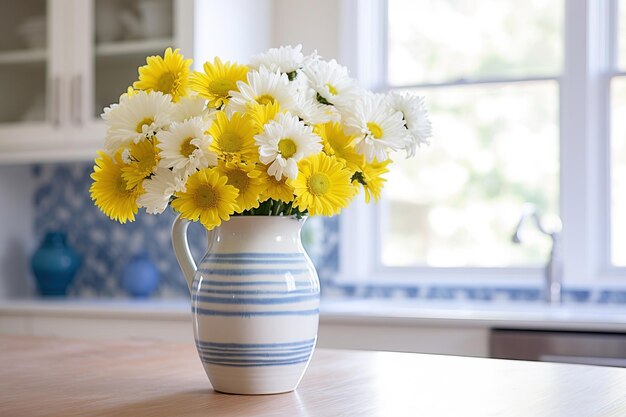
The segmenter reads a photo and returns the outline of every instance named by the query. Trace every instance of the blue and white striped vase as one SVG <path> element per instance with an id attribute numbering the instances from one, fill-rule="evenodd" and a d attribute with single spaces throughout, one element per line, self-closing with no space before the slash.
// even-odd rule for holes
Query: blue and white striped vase
<path id="1" fill-rule="evenodd" d="M 273 216 L 236 216 L 208 233 L 208 252 L 197 267 L 189 250 L 186 235 L 188 222 L 179 216 L 174 222 L 172 236 L 174 251 L 190 288 L 195 340 L 198 352 L 210 381 L 216 391 L 238 394 L 271 394 L 293 391 L 299 383 L 308 365 L 316 343 L 318 326 L 320 285 L 316 271 L 301 242 L 300 233 L 304 220 L 293 217 Z"/>

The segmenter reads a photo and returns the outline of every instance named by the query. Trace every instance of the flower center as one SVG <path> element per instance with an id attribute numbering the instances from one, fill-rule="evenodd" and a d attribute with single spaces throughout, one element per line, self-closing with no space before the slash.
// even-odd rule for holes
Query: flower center
<path id="1" fill-rule="evenodd" d="M 276 100 L 275 98 L 270 95 L 266 94 L 265 94 L 256 98 L 256 102 L 262 105 L 274 104 Z"/>
<path id="2" fill-rule="evenodd" d="M 147 126 L 151 125 L 155 121 L 151 118 L 148 117 L 143 119 L 137 124 L 136 128 L 136 132 L 139 133 L 143 133 L 143 126 L 147 125 Z"/>
<path id="3" fill-rule="evenodd" d="M 269 174 L 268 181 L 274 186 L 280 186 L 284 184 L 285 184 L 287 177 L 283 176 L 280 180 L 277 180 L 274 176 L 270 175 Z"/>
<path id="4" fill-rule="evenodd" d="M 371 134 L 375 139 L 380 139 L 383 135 L 383 131 L 381 127 L 377 123 L 373 122 L 369 121 L 371 122 L 367 122 L 367 127 Z"/>
<path id="5" fill-rule="evenodd" d="M 330 187 L 330 180 L 328 176 L 324 173 L 315 173 L 309 178 L 308 183 L 308 188 L 310 189 L 311 193 L 318 196 L 327 193 Z"/>
<path id="6" fill-rule="evenodd" d="M 138 165 L 139 169 L 142 173 L 148 173 L 152 172 L 152 171 L 157 164 L 157 156 L 154 152 L 148 156 L 138 161 Z"/>
<path id="7" fill-rule="evenodd" d="M 209 89 L 212 93 L 221 97 L 226 97 L 230 91 L 235 89 L 235 84 L 227 80 L 221 79 L 223 80 L 217 80 L 211 81 L 209 85 Z"/>
<path id="8" fill-rule="evenodd" d="M 201 209 L 207 209 L 215 207 L 217 204 L 218 199 L 213 187 L 207 184 L 203 184 L 199 186 L 194 194 L 194 200 L 197 206 Z"/>
<path id="9" fill-rule="evenodd" d="M 333 152 L 339 159 L 340 157 L 340 162 L 344 163 L 345 164 L 350 156 L 348 149 L 349 148 L 344 148 L 338 147 L 337 149 L 333 148 Z M 345 161 L 341 161 L 342 158 Z"/>
<path id="10" fill-rule="evenodd" d="M 284 138 L 279 141 L 277 146 L 280 153 L 283 158 L 290 158 L 296 153 L 297 149 L 296 143 L 290 138 Z"/>
<path id="11" fill-rule="evenodd" d="M 176 85 L 177 78 L 175 74 L 171 72 L 166 72 L 160 77 L 158 81 L 156 90 L 166 94 L 171 94 L 175 88 L 175 83 Z"/>
<path id="12" fill-rule="evenodd" d="M 116 184 L 116 190 L 119 194 L 126 195 L 131 194 L 133 190 L 129 190 L 128 187 L 127 181 L 122 177 L 121 172 L 117 179 Z"/>
<path id="13" fill-rule="evenodd" d="M 180 146 L 180 154 L 186 158 L 189 158 L 197 148 L 195 145 L 191 144 L 191 142 L 194 138 L 193 137 L 189 137 L 182 141 L 181 145 Z"/>
<path id="14" fill-rule="evenodd" d="M 239 170 L 234 170 L 227 173 L 228 181 L 226 183 L 233 186 L 239 190 L 241 195 L 248 187 L 249 183 L 249 178 L 246 172 Z"/>
<path id="15" fill-rule="evenodd" d="M 329 91 L 333 96 L 338 94 L 338 90 L 332 85 L 328 83 L 325 84 Z"/>
<path id="16" fill-rule="evenodd" d="M 224 132 L 221 136 L 219 142 L 220 147 L 223 152 L 235 152 L 239 151 L 242 147 L 242 137 L 234 132 Z"/>

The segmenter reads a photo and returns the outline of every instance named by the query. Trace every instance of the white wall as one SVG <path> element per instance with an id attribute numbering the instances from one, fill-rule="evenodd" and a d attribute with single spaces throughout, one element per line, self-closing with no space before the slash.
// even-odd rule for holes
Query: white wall
<path id="1" fill-rule="evenodd" d="M 272 47 L 302 44 L 304 53 L 309 53 L 315 50 L 326 59 L 340 59 L 340 20 L 341 0 L 274 0 L 274 6 L 272 34 Z"/>
<path id="2" fill-rule="evenodd" d="M 30 166 L 0 166 L 0 298 L 29 296 L 34 290 L 34 283 L 29 265 L 30 257 L 35 246 L 33 239 L 34 233 L 33 223 L 34 219 L 33 201 L 33 184 Z"/>
<path id="3" fill-rule="evenodd" d="M 340 14 L 342 1 L 338 0 L 234 0 L 225 1 L 213 0 L 204 0 L 196 3 L 195 12 L 195 32 L 194 47 L 195 67 L 199 68 L 203 62 L 218 56 L 224 60 L 233 60 L 246 63 L 254 55 L 273 47 L 302 44 L 305 55 L 315 50 L 326 59 L 339 59 L 340 51 Z"/>
<path id="4" fill-rule="evenodd" d="M 212 61 L 215 56 L 219 56 L 223 61 L 232 60 L 245 63 L 254 55 L 267 49 L 270 45 L 272 14 L 272 0 L 230 0 L 226 1 L 214 0 L 204 0 L 196 2 L 195 13 L 194 65 L 196 69 L 201 68 L 201 64 L 206 61 Z"/>

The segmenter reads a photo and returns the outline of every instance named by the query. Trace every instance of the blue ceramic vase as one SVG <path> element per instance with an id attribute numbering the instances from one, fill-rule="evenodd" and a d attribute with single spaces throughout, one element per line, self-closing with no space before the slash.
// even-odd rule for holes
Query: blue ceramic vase
<path id="1" fill-rule="evenodd" d="M 42 296 L 62 296 L 66 295 L 68 286 L 72 281 L 81 263 L 80 258 L 72 248 L 67 245 L 65 233 L 59 232 L 47 232 L 42 243 L 34 254 L 31 260 L 32 269 L 35 276 L 39 291 Z"/>
<path id="2" fill-rule="evenodd" d="M 122 272 L 121 283 L 122 288 L 129 293 L 132 297 L 139 298 L 144 298 L 148 297 L 157 289 L 159 282 L 159 273 L 156 267 L 150 260 L 146 252 L 134 256 L 126 266 Z"/>

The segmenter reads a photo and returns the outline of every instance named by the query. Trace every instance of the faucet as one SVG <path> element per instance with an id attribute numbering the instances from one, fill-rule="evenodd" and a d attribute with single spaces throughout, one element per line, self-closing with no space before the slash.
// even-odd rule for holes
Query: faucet
<path id="1" fill-rule="evenodd" d="M 547 230 L 542 222 L 538 211 L 535 205 L 526 202 L 522 209 L 522 214 L 512 237 L 512 242 L 517 244 L 521 243 L 521 237 L 520 232 L 522 227 L 528 219 L 532 220 L 539 231 L 544 234 L 550 237 L 552 241 L 552 246 L 549 260 L 545 268 L 544 281 L 544 289 L 543 294 L 545 302 L 555 305 L 561 303 L 562 293 L 562 270 L 561 237 L 561 229 L 560 220 L 553 230 Z"/>

